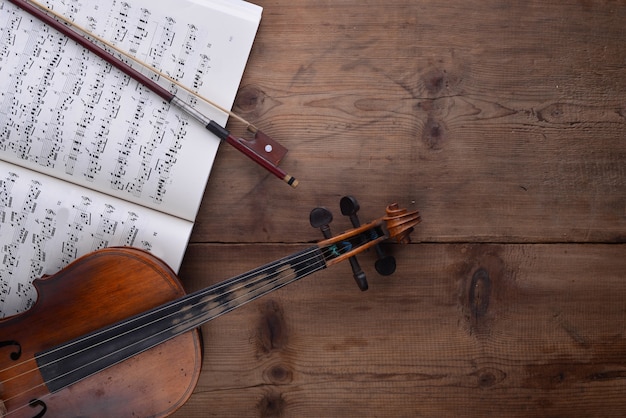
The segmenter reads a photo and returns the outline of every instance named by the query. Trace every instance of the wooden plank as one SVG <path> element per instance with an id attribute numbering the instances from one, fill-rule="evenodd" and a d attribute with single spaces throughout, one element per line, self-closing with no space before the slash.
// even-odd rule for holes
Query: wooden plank
<path id="1" fill-rule="evenodd" d="M 343 194 L 355 194 L 372 217 L 391 200 L 420 208 L 425 219 L 419 239 L 430 242 L 623 242 L 626 237 L 626 104 L 626 50 L 622 47 L 625 37 L 626 5 L 620 2 L 477 1 L 411 2 L 404 0 L 373 2 L 295 0 L 287 2 L 259 1 L 266 9 L 235 108 L 291 149 L 281 166 L 301 180 L 300 188 L 291 190 L 229 148 L 221 149 L 192 239 L 196 242 L 300 242 L 293 231 L 312 207 L 320 204 L 334 207 Z"/>
<path id="2" fill-rule="evenodd" d="M 626 129 L 625 4 L 599 1 L 524 2 L 448 0 L 444 2 L 275 0 L 258 2 L 266 8 L 235 108 L 291 149 L 282 166 L 302 181 L 298 189 L 291 190 L 226 147 L 220 150 L 181 274 L 190 291 L 283 256 L 321 238 L 308 224 L 308 211 L 321 204 L 335 211 L 334 233 L 350 227 L 339 215 L 338 198 L 351 193 L 360 200 L 362 222 L 381 216 L 390 201 L 421 212 L 423 220 L 413 235 L 415 245 L 391 247 L 398 258 L 398 273 L 388 278 L 375 277 L 371 253 L 359 258 L 370 280 L 370 291 L 359 292 L 345 263 L 250 304 L 203 327 L 206 353 L 201 381 L 191 399 L 176 416 L 263 417 L 375 416 L 382 417 L 447 416 L 623 416 L 626 411 L 625 314 L 625 245 L 626 233 Z"/>
<path id="3" fill-rule="evenodd" d="M 370 290 L 361 293 L 354 284 L 347 263 L 316 274 L 224 316 L 204 326 L 205 358 L 200 382 L 192 398 L 175 416 L 184 417 L 259 417 L 377 416 L 382 417 L 444 416 L 622 416 L 626 410 L 626 341 L 625 337 L 626 256 L 625 245 L 414 244 L 389 248 L 398 259 L 398 270 L 393 277 L 378 278 L 371 267 L 372 253 L 359 258 L 369 277 Z M 301 249 L 302 245 L 199 245 L 191 245 L 180 276 L 191 291 Z"/>

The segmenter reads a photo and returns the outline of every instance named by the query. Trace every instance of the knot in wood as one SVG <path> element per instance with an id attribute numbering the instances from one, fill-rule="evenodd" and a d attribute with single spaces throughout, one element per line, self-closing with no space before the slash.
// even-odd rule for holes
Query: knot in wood
<path id="1" fill-rule="evenodd" d="M 434 151 L 438 151 L 442 149 L 446 138 L 446 132 L 447 130 L 445 125 L 442 121 L 438 120 L 433 117 L 429 116 L 423 128 L 422 136 L 422 140 L 429 149 Z"/>
<path id="2" fill-rule="evenodd" d="M 276 364 L 267 369 L 264 373 L 265 380 L 272 384 L 278 385 L 281 384 L 286 384 L 290 383 L 293 379 L 293 374 L 291 370 L 288 366 L 281 364 Z"/>
<path id="3" fill-rule="evenodd" d="M 496 385 L 505 379 L 507 375 L 504 371 L 493 368 L 487 367 L 478 370 L 471 375 L 477 379 L 476 384 L 478 388 L 483 389 L 487 389 L 492 387 Z"/>
<path id="4" fill-rule="evenodd" d="M 259 415 L 263 418 L 278 418 L 284 416 L 284 411 L 286 404 L 286 402 L 281 393 L 271 392 L 265 395 L 258 403 Z"/>
<path id="5" fill-rule="evenodd" d="M 248 114 L 256 111 L 263 106 L 265 99 L 265 94 L 259 87 L 252 85 L 246 85 L 240 89 L 236 97 L 235 106 L 240 112 Z"/>
<path id="6" fill-rule="evenodd" d="M 257 341 L 258 352 L 262 355 L 266 355 L 274 351 L 283 349 L 287 346 L 288 340 L 288 332 L 282 308 L 279 303 L 274 300 L 269 300 L 262 308 L 261 315 L 258 322 Z"/>
<path id="7" fill-rule="evenodd" d="M 479 268 L 472 277 L 469 292 L 469 304 L 473 318 L 478 319 L 486 315 L 489 307 L 492 285 L 491 279 L 488 272 L 483 268 Z"/>

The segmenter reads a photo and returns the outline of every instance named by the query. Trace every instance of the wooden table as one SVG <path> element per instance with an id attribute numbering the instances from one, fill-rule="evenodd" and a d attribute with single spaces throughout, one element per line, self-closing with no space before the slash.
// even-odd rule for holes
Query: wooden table
<path id="1" fill-rule="evenodd" d="M 386 247 L 398 259 L 396 274 L 381 278 L 373 269 L 374 251 L 359 257 L 371 288 L 363 293 L 355 286 L 348 262 L 321 272 L 217 319 L 203 327 L 205 354 L 200 384 L 176 417 L 284 417 L 625 416 L 626 406 L 626 3 L 614 1 L 393 0 L 379 1 L 260 0 L 264 15 L 234 109 L 291 150 L 281 166 L 301 181 L 295 191 L 228 147 L 221 147 L 181 272 L 185 287 L 194 291 L 298 250 L 323 237 L 308 224 L 309 210 L 319 205 L 334 210 L 333 233 L 350 228 L 349 220 L 339 214 L 339 198 L 351 194 L 360 201 L 362 222 L 381 216 L 390 201 L 422 214 L 411 245 Z M 234 122 L 228 127 L 240 135 L 243 130 Z"/>

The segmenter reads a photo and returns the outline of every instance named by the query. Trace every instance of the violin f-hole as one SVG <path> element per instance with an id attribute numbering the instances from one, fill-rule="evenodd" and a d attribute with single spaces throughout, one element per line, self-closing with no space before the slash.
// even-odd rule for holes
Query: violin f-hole
<path id="1" fill-rule="evenodd" d="M 17 350 L 12 352 L 10 355 L 10 358 L 15 361 L 19 359 L 21 355 L 22 349 L 21 350 L 21 345 L 18 341 L 12 340 L 9 340 L 5 341 L 0 341 L 0 347 L 16 346 Z"/>
<path id="2" fill-rule="evenodd" d="M 36 415 L 32 418 L 40 418 L 44 416 L 46 414 L 47 410 L 47 406 L 44 401 L 37 399 L 31 399 L 33 400 L 29 401 L 29 405 L 32 409 L 33 408 L 41 407 L 41 411 Z"/>

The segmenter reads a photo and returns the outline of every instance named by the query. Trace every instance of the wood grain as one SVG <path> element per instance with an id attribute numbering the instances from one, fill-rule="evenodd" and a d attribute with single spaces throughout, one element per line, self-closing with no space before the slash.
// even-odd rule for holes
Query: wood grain
<path id="1" fill-rule="evenodd" d="M 390 247 L 398 260 L 398 272 L 389 278 L 378 278 L 372 267 L 374 253 L 359 258 L 371 284 L 367 293 L 357 290 L 348 264 L 325 271 L 205 325 L 205 360 L 199 386 L 177 417 L 276 417 L 623 416 L 626 411 L 626 323 L 626 118 L 626 3 L 617 1 L 587 0 L 506 2 L 501 0 L 375 1 L 258 0 L 264 8 L 263 19 L 234 108 L 291 150 L 281 165 L 301 181 L 294 191 L 226 147 L 220 149 L 180 276 L 191 291 L 276 259 L 322 237 L 307 224 L 310 209 L 324 205 L 335 211 L 334 233 L 349 229 L 349 221 L 339 215 L 338 200 L 348 193 L 359 199 L 363 223 L 380 216 L 391 201 L 421 212 L 423 220 L 413 235 L 414 244 Z M 234 131 L 242 128 L 234 122 L 228 126 Z"/>
<path id="2" fill-rule="evenodd" d="M 370 290 L 361 293 L 353 283 L 349 269 L 337 266 L 254 302 L 205 326 L 205 359 L 199 386 L 178 416 L 317 416 L 600 416 L 621 415 L 625 409 L 626 343 L 624 336 L 626 283 L 623 279 L 626 266 L 623 245 L 560 245 L 412 244 L 390 248 L 399 261 L 398 273 L 388 278 L 377 277 L 364 256 L 360 259 L 369 276 Z M 241 254 L 246 246 L 216 245 L 192 245 L 182 276 L 197 278 L 190 284 L 193 288 L 234 274 L 233 254 Z M 294 251 L 294 245 L 263 245 L 236 265 L 250 267 Z M 211 277 L 202 277 L 203 258 L 211 254 Z"/>
<path id="3" fill-rule="evenodd" d="M 624 47 L 626 8 L 620 2 L 526 2 L 514 5 L 503 1 L 389 2 L 343 2 L 336 4 L 300 0 L 288 2 L 258 2 L 266 8 L 235 108 L 291 149 L 282 165 L 301 180 L 300 188 L 292 192 L 225 147 L 220 152 L 193 239 L 198 241 L 227 240 L 237 242 L 298 241 L 291 229 L 315 204 L 333 205 L 343 194 L 375 189 L 366 204 L 374 209 L 400 198 L 405 205 L 415 202 L 425 218 L 421 238 L 428 241 L 580 242 L 623 241 L 626 236 L 625 164 L 624 157 L 626 75 Z M 203 222 L 216 216 L 224 222 Z"/>

